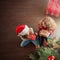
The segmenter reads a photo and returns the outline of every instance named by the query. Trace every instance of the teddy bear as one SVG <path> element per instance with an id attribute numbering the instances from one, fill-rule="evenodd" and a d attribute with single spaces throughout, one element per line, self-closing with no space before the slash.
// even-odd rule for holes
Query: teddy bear
<path id="1" fill-rule="evenodd" d="M 33 30 L 33 28 L 29 27 L 28 26 L 28 25 L 23 24 L 18 26 L 17 25 L 16 30 L 17 36 L 21 38 L 22 42 L 20 44 L 21 47 L 25 47 L 27 45 L 31 42 L 36 46 L 36 48 L 40 47 L 38 45 L 38 41 L 37 43 L 38 39 L 37 40 L 36 35 Z"/>
<path id="2" fill-rule="evenodd" d="M 50 35 L 53 35 L 51 34 L 55 31 L 56 27 L 56 23 L 53 18 L 49 17 L 50 16 L 46 16 L 38 22 L 38 30 L 39 42 L 40 46 L 49 46 L 49 44 L 48 40 L 47 40 Z"/>

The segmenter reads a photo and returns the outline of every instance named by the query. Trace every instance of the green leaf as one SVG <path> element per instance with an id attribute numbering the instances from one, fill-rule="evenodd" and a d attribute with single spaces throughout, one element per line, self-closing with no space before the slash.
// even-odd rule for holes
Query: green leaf
<path id="1" fill-rule="evenodd" d="M 60 37 L 56 43 L 60 45 Z"/>

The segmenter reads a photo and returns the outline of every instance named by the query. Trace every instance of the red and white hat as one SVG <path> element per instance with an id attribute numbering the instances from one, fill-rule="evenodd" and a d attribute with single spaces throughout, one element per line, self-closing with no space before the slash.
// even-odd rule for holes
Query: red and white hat
<path id="1" fill-rule="evenodd" d="M 16 27 L 16 32 L 18 35 L 25 36 L 23 35 L 27 34 L 28 30 L 29 32 L 29 27 L 26 25 L 20 25 Z"/>

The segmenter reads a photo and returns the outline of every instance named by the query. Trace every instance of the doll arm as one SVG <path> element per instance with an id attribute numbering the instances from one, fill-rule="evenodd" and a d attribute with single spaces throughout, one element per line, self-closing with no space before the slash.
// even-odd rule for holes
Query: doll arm
<path id="1" fill-rule="evenodd" d="M 46 30 L 41 30 L 39 34 L 41 36 L 47 37 L 51 34 Z"/>

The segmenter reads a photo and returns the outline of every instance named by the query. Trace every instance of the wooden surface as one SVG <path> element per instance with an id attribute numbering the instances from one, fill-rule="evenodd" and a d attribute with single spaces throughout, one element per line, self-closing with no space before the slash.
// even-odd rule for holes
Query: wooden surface
<path id="1" fill-rule="evenodd" d="M 0 1 L 0 60 L 29 60 L 28 56 L 31 52 L 35 50 L 35 47 L 32 43 L 27 46 L 23 48 L 20 47 L 19 44 L 21 42 L 20 38 L 17 37 L 15 29 L 17 25 L 22 24 L 27 24 L 29 26 L 33 27 L 36 32 L 37 28 L 37 23 L 41 18 L 45 16 L 45 9 L 48 1 L 46 0 L 5 0 L 3 1 L 4 0 Z"/>

